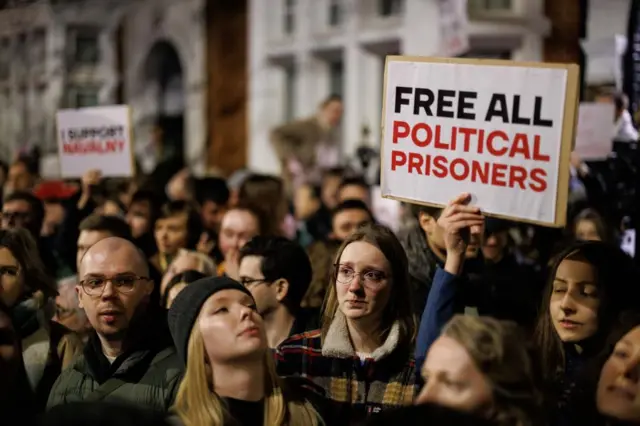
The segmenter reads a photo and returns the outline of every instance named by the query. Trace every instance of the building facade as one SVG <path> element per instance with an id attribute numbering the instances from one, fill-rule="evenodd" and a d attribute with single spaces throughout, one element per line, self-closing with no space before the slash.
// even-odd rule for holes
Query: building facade
<path id="1" fill-rule="evenodd" d="M 137 149 L 142 152 L 150 140 L 149 131 L 161 116 L 178 148 L 184 150 L 186 161 L 200 169 L 206 162 L 207 104 L 205 0 L 82 0 L 15 1 L 0 11 L 0 157 L 6 159 L 19 148 L 39 145 L 45 153 L 56 153 L 55 113 L 58 109 L 122 103 L 132 106 Z"/>
<path id="2" fill-rule="evenodd" d="M 350 155 L 361 142 L 362 128 L 369 127 L 372 141 L 379 141 L 384 61 L 386 55 L 400 54 L 430 56 L 439 55 L 440 37 L 438 1 L 434 0 L 251 0 L 250 15 L 250 78 L 249 165 L 254 168 L 275 173 L 279 168 L 268 140 L 270 129 L 283 122 L 313 114 L 320 102 L 331 93 L 343 96 L 345 106 L 342 133 L 344 155 Z M 534 61 L 544 60 L 544 40 L 551 27 L 545 13 L 545 0 L 468 0 L 469 57 L 499 58 Z"/>

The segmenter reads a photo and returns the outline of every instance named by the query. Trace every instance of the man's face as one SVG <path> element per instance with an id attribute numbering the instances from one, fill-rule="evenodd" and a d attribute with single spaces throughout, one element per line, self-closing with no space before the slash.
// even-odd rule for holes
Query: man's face
<path id="1" fill-rule="evenodd" d="M 240 282 L 250 291 L 256 302 L 258 313 L 263 316 L 271 312 L 277 308 L 279 304 L 277 292 L 275 286 L 270 282 L 266 281 L 261 269 L 262 265 L 263 257 L 259 256 L 244 256 L 240 263 L 239 270 Z"/>
<path id="2" fill-rule="evenodd" d="M 248 241 L 259 234 L 259 227 L 256 218 L 249 211 L 233 209 L 227 212 L 223 219 L 219 236 L 219 244 L 222 253 L 225 257 L 230 250 L 239 250 Z"/>
<path id="3" fill-rule="evenodd" d="M 326 121 L 331 127 L 335 127 L 339 125 L 342 118 L 343 112 L 343 106 L 342 102 L 338 100 L 335 100 L 327 104 L 324 108 L 322 112 Z"/>
<path id="4" fill-rule="evenodd" d="M 18 191 L 28 191 L 32 189 L 33 183 L 33 178 L 23 163 L 16 163 L 10 167 L 6 184 L 7 189 L 7 193 Z"/>
<path id="5" fill-rule="evenodd" d="M 157 246 L 160 253 L 164 254 L 173 255 L 177 253 L 179 249 L 186 247 L 188 235 L 188 218 L 187 214 L 180 214 L 162 219 L 158 219 L 155 226 L 155 237 Z"/>
<path id="6" fill-rule="evenodd" d="M 310 218 L 320 208 L 320 201 L 314 196 L 313 189 L 309 185 L 305 185 L 298 188 L 295 193 L 294 202 L 295 215 L 297 220 L 305 220 Z"/>
<path id="7" fill-rule="evenodd" d="M 102 231 L 84 230 L 80 232 L 80 234 L 77 243 L 77 255 L 76 262 L 78 270 L 79 270 L 82 258 L 89 249 L 91 247 L 98 242 L 102 240 L 113 236 L 109 231 Z"/>
<path id="8" fill-rule="evenodd" d="M 370 223 L 371 223 L 371 217 L 367 211 L 360 209 L 347 209 L 335 214 L 332 223 L 332 237 L 340 241 L 343 241 L 359 228 Z"/>
<path id="9" fill-rule="evenodd" d="M 218 232 L 220 228 L 222 220 L 226 212 L 226 206 L 222 206 L 210 200 L 208 200 L 203 203 L 201 210 L 201 218 L 205 229 L 212 231 Z"/>
<path id="10" fill-rule="evenodd" d="M 338 205 L 338 201 L 337 196 L 342 177 L 333 175 L 328 175 L 323 179 L 321 191 L 321 196 L 323 204 L 330 210 L 332 210 Z"/>
<path id="11" fill-rule="evenodd" d="M 2 229 L 22 228 L 29 229 L 33 226 L 33 219 L 30 205 L 27 201 L 21 200 L 16 200 L 5 203 L 3 206 L 2 213 Z"/>
<path id="12" fill-rule="evenodd" d="M 125 219 L 131 229 L 134 238 L 138 238 L 150 231 L 151 221 L 151 210 L 149 201 L 138 201 L 133 203 L 132 203 L 127 212 Z"/>
<path id="13" fill-rule="evenodd" d="M 83 308 L 91 325 L 102 337 L 116 341 L 122 340 L 140 306 L 146 303 L 153 289 L 153 282 L 148 279 L 148 273 L 139 253 L 133 247 L 122 245 L 116 250 L 99 245 L 92 248 L 82 260 L 79 273 L 80 283 L 76 288 L 79 299 L 79 306 Z M 134 283 L 129 286 L 122 283 Z"/>
<path id="14" fill-rule="evenodd" d="M 342 187 L 339 191 L 338 196 L 338 201 L 339 203 L 343 202 L 347 200 L 359 200 L 363 202 L 371 209 L 371 201 L 370 196 L 369 189 L 364 187 L 360 185 L 347 185 Z"/>
<path id="15" fill-rule="evenodd" d="M 487 260 L 491 262 L 496 262 L 500 261 L 503 257 L 508 243 L 508 232 L 507 230 L 495 232 L 490 234 L 485 237 L 482 245 L 482 249 L 483 257 Z"/>

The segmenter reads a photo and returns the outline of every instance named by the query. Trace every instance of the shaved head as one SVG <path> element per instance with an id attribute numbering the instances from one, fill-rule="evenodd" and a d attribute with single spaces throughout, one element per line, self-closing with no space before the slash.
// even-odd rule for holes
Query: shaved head
<path id="1" fill-rule="evenodd" d="M 147 260 L 141 250 L 131 242 L 125 239 L 118 237 L 109 237 L 99 241 L 89 248 L 82 258 L 80 264 L 79 273 L 81 277 L 86 269 L 86 265 L 97 260 L 104 261 L 116 256 L 119 258 L 125 258 L 132 272 L 136 272 L 138 275 L 146 277 L 149 275 L 149 268 Z"/>
<path id="2" fill-rule="evenodd" d="M 97 242 L 88 249 L 80 261 L 79 282 L 76 286 L 80 306 L 85 312 L 89 321 L 103 342 L 111 342 L 111 348 L 121 348 L 120 344 L 126 336 L 130 325 L 137 313 L 145 311 L 155 284 L 149 277 L 149 267 L 144 255 L 131 241 L 117 237 L 108 237 Z"/>

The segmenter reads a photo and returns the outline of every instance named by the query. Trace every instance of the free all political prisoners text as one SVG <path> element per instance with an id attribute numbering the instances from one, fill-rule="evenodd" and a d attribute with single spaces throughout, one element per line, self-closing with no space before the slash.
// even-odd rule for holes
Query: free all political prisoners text
<path id="1" fill-rule="evenodd" d="M 543 192 L 548 188 L 547 173 L 542 167 L 526 167 L 523 160 L 521 165 L 503 164 L 506 157 L 542 163 L 550 163 L 550 155 L 544 152 L 541 134 L 519 132 L 510 134 L 503 130 L 485 130 L 467 126 L 444 127 L 440 124 L 420 122 L 412 125 L 400 117 L 392 122 L 392 141 L 394 145 L 406 140 L 412 142 L 413 150 L 394 148 L 391 152 L 391 171 L 405 169 L 408 173 L 441 178 L 450 177 L 458 181 L 467 181 L 500 187 L 506 187 Z M 521 109 L 521 95 L 508 96 L 500 93 L 492 94 L 486 112 L 479 116 L 474 106 L 479 94 L 471 91 L 437 90 L 397 86 L 395 91 L 394 114 L 421 116 L 470 121 L 499 122 L 506 124 L 527 125 L 538 129 L 554 127 L 553 120 L 542 117 L 542 97 L 536 96 L 533 100 L 533 112 L 531 117 L 523 116 Z M 496 161 L 468 160 L 451 154 L 456 151 L 492 156 Z"/>

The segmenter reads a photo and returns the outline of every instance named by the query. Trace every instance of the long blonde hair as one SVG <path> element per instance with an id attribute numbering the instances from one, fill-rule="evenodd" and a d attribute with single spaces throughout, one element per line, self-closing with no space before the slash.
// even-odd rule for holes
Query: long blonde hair
<path id="1" fill-rule="evenodd" d="M 203 337 L 198 327 L 194 326 L 191 333 L 188 346 L 187 365 L 184 377 L 179 387 L 173 410 L 180 419 L 184 426 L 223 426 L 233 423 L 222 399 L 212 391 L 211 372 L 210 368 L 205 361 L 206 356 Z M 264 426 L 319 426 L 319 416 L 311 404 L 306 401 L 287 401 L 284 395 L 281 381 L 277 375 L 271 352 L 267 350 L 264 355 L 265 371 Z"/>

